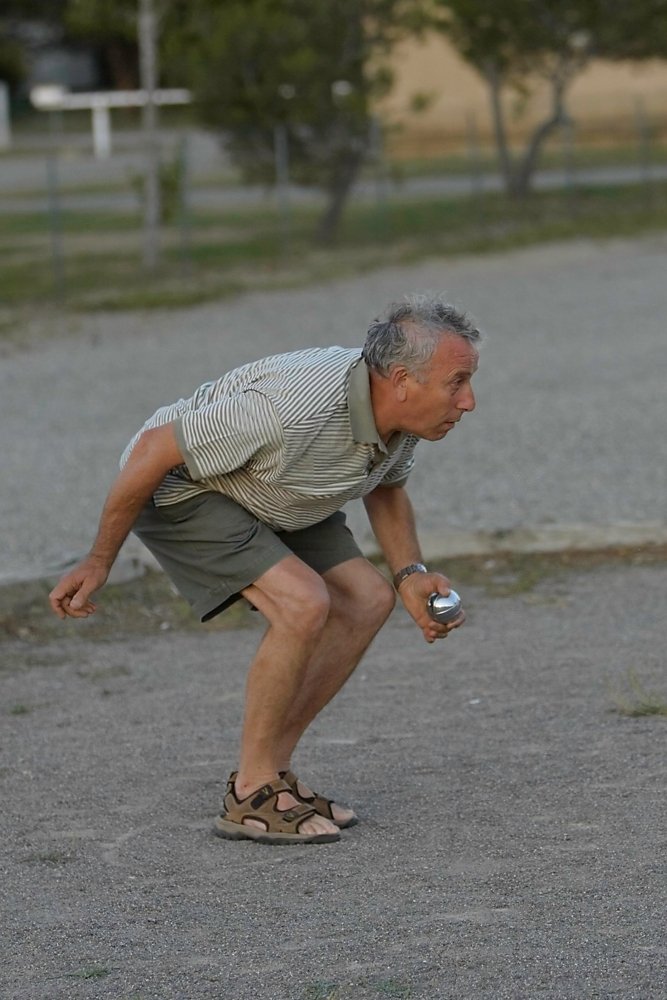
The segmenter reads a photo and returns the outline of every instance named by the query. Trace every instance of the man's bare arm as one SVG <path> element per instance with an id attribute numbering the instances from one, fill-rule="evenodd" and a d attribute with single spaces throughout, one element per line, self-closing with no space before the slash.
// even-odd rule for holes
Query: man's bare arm
<path id="1" fill-rule="evenodd" d="M 392 574 L 411 564 L 423 562 L 417 535 L 414 512 L 409 496 L 403 487 L 378 487 L 363 499 L 371 525 Z M 406 608 L 422 631 L 427 642 L 446 636 L 452 628 L 462 625 L 466 617 L 463 613 L 454 622 L 444 625 L 433 621 L 428 614 L 426 603 L 429 595 L 434 592 L 449 594 L 450 581 L 440 573 L 423 573 L 415 572 L 407 577 L 400 583 L 398 592 Z"/>
<path id="2" fill-rule="evenodd" d="M 63 576 L 49 596 L 52 609 L 60 617 L 86 617 L 96 610 L 90 598 L 105 582 L 115 559 L 140 512 L 171 468 L 183 463 L 183 458 L 175 438 L 173 424 L 167 424 L 144 432 L 135 445 L 125 466 L 115 480 L 104 504 L 97 535 L 89 554 L 72 570 Z"/>

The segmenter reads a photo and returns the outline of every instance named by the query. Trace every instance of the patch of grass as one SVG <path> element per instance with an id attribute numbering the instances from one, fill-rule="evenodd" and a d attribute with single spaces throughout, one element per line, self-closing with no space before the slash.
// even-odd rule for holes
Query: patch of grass
<path id="1" fill-rule="evenodd" d="M 667 717 L 667 699 L 654 692 L 647 690 L 635 669 L 629 669 L 625 678 L 625 690 L 618 688 L 610 693 L 615 704 L 613 710 L 619 714 L 634 718 L 655 715 Z"/>
<path id="2" fill-rule="evenodd" d="M 30 713 L 31 709 L 23 704 L 16 704 L 9 710 L 9 714 L 15 716 L 25 715 Z"/>
<path id="3" fill-rule="evenodd" d="M 184 600 L 178 596 L 164 574 L 151 570 L 133 581 L 105 587 L 99 595 L 97 613 L 89 619 L 62 622 L 51 613 L 47 598 L 54 581 L 38 581 L 3 589 L 0 611 L 0 643 L 11 643 L 11 655 L 0 656 L 0 673 L 9 673 L 39 665 L 58 665 L 61 661 L 50 656 L 36 658 L 34 649 L 50 640 L 64 637 L 80 639 L 117 639 L 122 636 L 154 634 L 164 631 L 206 630 L 216 632 L 242 628 L 258 628 L 264 620 L 243 601 L 238 601 L 222 614 L 204 625 L 200 624 Z M 667 545 L 609 548 L 592 552 L 578 550 L 550 553 L 523 553 L 495 552 L 491 555 L 458 557 L 430 564 L 450 577 L 457 589 L 469 586 L 481 587 L 490 596 L 501 598 L 520 594 L 527 598 L 543 581 L 554 580 L 554 601 L 564 600 L 557 592 L 568 570 L 585 571 L 608 565 L 664 565 L 667 561 Z M 104 680 L 110 676 L 124 676 L 124 670 L 110 668 L 95 679 Z M 372 560 L 382 569 L 386 570 L 381 558 Z"/>
<path id="4" fill-rule="evenodd" d="M 119 664 L 110 667 L 78 670 L 77 674 L 79 677 L 95 681 L 106 680 L 119 677 L 131 677 L 131 670 L 124 664 Z"/>
<path id="5" fill-rule="evenodd" d="M 72 978 L 84 980 L 104 978 L 109 975 L 111 970 L 103 966 L 91 965 L 83 968 L 72 973 L 67 974 L 67 978 Z"/>
<path id="6" fill-rule="evenodd" d="M 528 593 L 544 580 L 550 579 L 558 581 L 569 570 L 583 571 L 595 569 L 602 566 L 628 565 L 641 566 L 660 565 L 667 562 L 667 545 L 650 546 L 620 546 L 592 551 L 576 550 L 543 553 L 539 552 L 496 552 L 490 555 L 456 557 L 431 565 L 445 574 L 453 581 L 460 584 L 480 587 L 491 596 L 502 597 Z"/>
<path id="7" fill-rule="evenodd" d="M 70 855 L 64 852 L 56 850 L 49 850 L 51 851 L 38 852 L 28 855 L 22 859 L 24 863 L 49 864 L 49 865 L 60 866 L 70 863 L 73 859 Z"/>
<path id="8" fill-rule="evenodd" d="M 338 987 L 335 983 L 323 981 L 318 981 L 307 985 L 306 984 L 303 995 L 303 1000 L 342 1000 L 342 994 L 339 992 Z"/>
<path id="9" fill-rule="evenodd" d="M 412 992 L 410 986 L 395 979 L 389 979 L 378 982 L 374 984 L 376 990 L 379 995 L 388 998 L 406 1000 L 410 997 Z"/>
<path id="10" fill-rule="evenodd" d="M 186 252 L 177 226 L 164 226 L 161 231 L 162 259 L 159 271 L 148 276 L 141 265 L 142 232 L 139 213 L 65 211 L 62 215 L 63 301 L 69 310 L 150 308 L 184 306 L 253 289 L 301 285 L 422 259 L 427 256 L 498 251 L 576 237 L 604 238 L 667 230 L 667 182 L 655 182 L 650 185 L 578 186 L 566 191 L 537 192 L 520 204 L 494 192 L 474 197 L 406 196 L 394 190 L 386 200 L 357 200 L 348 205 L 335 246 L 313 247 L 312 237 L 320 209 L 312 205 L 293 205 L 290 214 L 289 238 L 285 239 L 280 215 L 275 204 L 191 213 Z M 42 211 L 7 217 L 0 244 L 0 299 L 13 309 L 54 301 L 56 294 L 48 219 Z"/>
<path id="11" fill-rule="evenodd" d="M 473 166 L 469 152 L 463 149 L 447 156 L 424 157 L 412 156 L 395 159 L 388 164 L 386 170 L 390 177 L 397 180 L 418 177 L 453 176 L 470 175 Z M 568 166 L 575 172 L 582 169 L 626 166 L 638 168 L 641 159 L 636 143 L 621 145 L 577 145 L 568 159 Z M 544 146 L 538 166 L 539 170 L 564 170 L 564 153 L 562 138 L 557 138 Z M 492 146 L 478 150 L 474 166 L 481 173 L 497 174 L 498 169 L 498 157 Z M 650 164 L 660 164 L 667 162 L 667 144 L 663 142 L 652 142 L 650 150 Z M 372 168 L 368 171 L 372 176 Z"/>
<path id="12" fill-rule="evenodd" d="M 206 630 L 215 632 L 233 629 L 258 627 L 261 615 L 251 611 L 245 601 L 238 601 L 221 615 L 202 625 L 182 598 L 176 594 L 167 577 L 162 573 L 150 570 L 142 576 L 126 583 L 106 586 L 99 594 L 97 613 L 89 618 L 62 622 L 50 611 L 47 598 L 54 581 L 39 581 L 4 589 L 2 595 L 4 609 L 0 609 L 0 645 L 3 641 L 15 644 L 11 655 L 0 657 L 0 672 L 12 672 L 35 665 L 31 648 L 53 639 L 66 637 L 84 640 L 99 639 L 114 639 L 120 636 L 154 634 L 164 631 Z M 98 682 L 127 675 L 127 668 L 119 666 L 84 672 L 86 677 Z M 17 639 L 26 652 L 21 654 L 17 648 Z"/>

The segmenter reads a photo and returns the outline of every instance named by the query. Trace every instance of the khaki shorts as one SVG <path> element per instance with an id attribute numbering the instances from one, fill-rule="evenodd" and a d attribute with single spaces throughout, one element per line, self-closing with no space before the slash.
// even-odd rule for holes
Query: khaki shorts
<path id="1" fill-rule="evenodd" d="M 275 532 L 231 499 L 219 493 L 208 492 L 175 504 L 157 507 L 153 504 L 146 506 L 135 523 L 133 531 L 153 554 L 181 594 L 190 604 L 201 621 L 208 621 L 241 597 L 240 592 L 288 555 L 294 554 L 320 575 L 339 564 L 362 554 L 345 522 L 345 515 L 340 511 L 308 528 L 292 532 Z"/>

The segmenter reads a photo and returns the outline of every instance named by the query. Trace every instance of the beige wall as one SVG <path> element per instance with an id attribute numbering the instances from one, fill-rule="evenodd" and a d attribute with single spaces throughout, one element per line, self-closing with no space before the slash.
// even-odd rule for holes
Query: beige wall
<path id="1" fill-rule="evenodd" d="M 488 134 L 490 129 L 487 89 L 478 74 L 462 60 L 444 38 L 435 36 L 422 43 L 405 43 L 396 50 L 393 60 L 396 82 L 391 94 L 382 104 L 381 113 L 386 121 L 400 123 L 402 128 L 392 143 L 399 152 L 415 144 L 426 147 L 430 141 L 455 143 L 465 139 L 472 115 L 478 132 Z M 659 131 L 667 130 L 667 62 L 609 64 L 597 61 L 590 66 L 574 83 L 568 96 L 568 106 L 578 128 L 601 140 L 613 130 L 626 131 L 633 129 L 639 109 Z M 516 100 L 508 102 L 515 128 L 519 134 L 548 109 L 548 88 L 536 80 L 533 96 L 519 115 Z M 416 113 L 410 108 L 413 97 L 419 93 L 431 95 L 432 100 L 427 110 Z"/>

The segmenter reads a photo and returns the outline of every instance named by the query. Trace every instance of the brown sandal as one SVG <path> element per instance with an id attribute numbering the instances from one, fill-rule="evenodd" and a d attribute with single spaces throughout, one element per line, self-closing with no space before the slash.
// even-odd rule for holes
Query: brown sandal
<path id="1" fill-rule="evenodd" d="M 302 803 L 310 807 L 319 815 L 332 821 L 341 829 L 352 827 L 358 823 L 358 818 L 355 814 L 346 821 L 340 822 L 335 819 L 332 810 L 332 806 L 335 800 L 328 799 L 316 793 L 309 796 L 303 795 L 299 787 L 299 779 L 291 770 L 279 772 L 280 778 L 287 783 L 293 795 Z"/>
<path id="2" fill-rule="evenodd" d="M 305 834 L 299 833 L 302 824 L 316 814 L 316 810 L 302 803 L 286 810 L 279 810 L 277 806 L 278 796 L 283 792 L 293 793 L 289 784 L 282 779 L 266 784 L 241 800 L 237 798 L 235 787 L 236 771 L 230 775 L 224 800 L 224 811 L 215 821 L 214 834 L 227 839 L 248 839 L 263 843 L 282 845 L 301 843 L 306 844 L 330 843 L 340 839 L 340 833 Z M 250 818 L 265 825 L 262 829 L 246 822 Z"/>

